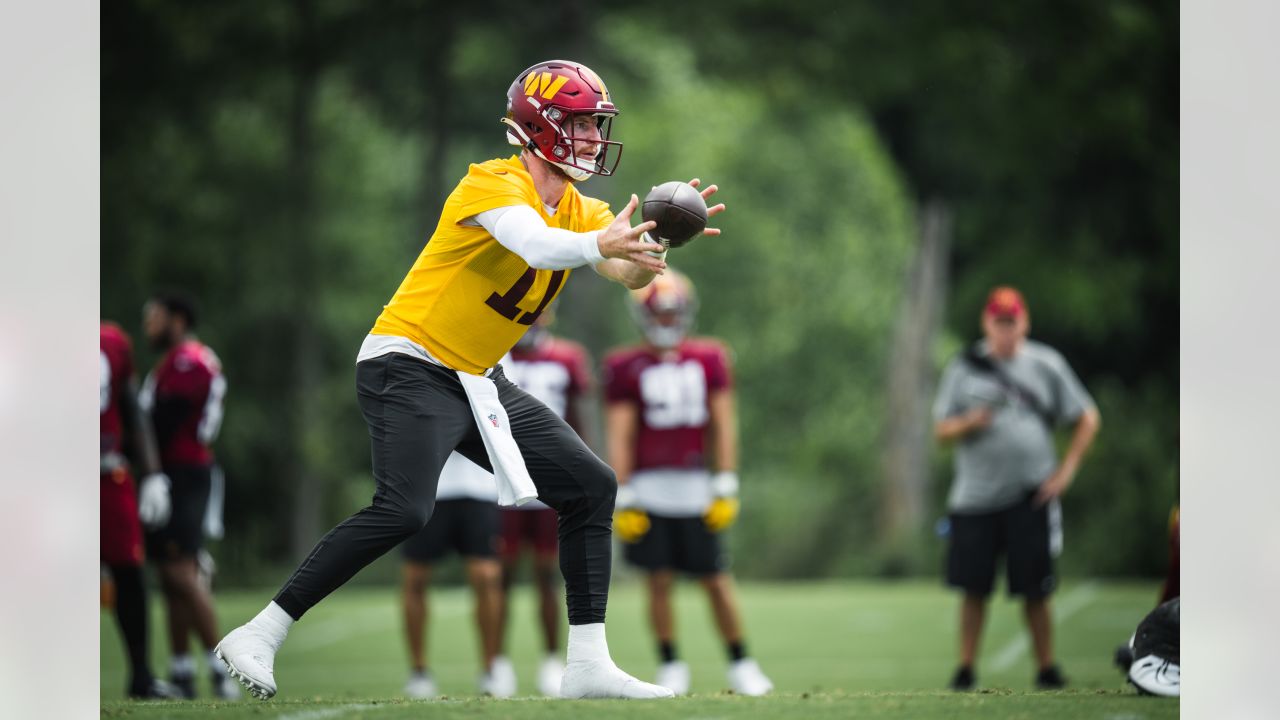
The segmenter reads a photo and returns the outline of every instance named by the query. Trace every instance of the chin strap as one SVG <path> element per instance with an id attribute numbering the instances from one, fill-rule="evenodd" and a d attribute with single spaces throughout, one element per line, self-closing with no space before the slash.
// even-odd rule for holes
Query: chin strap
<path id="1" fill-rule="evenodd" d="M 552 163 L 557 166 L 567 174 L 572 181 L 581 182 L 590 179 L 593 173 L 588 172 L 570 164 L 556 162 Z"/>
<path id="2" fill-rule="evenodd" d="M 510 145 L 531 151 L 539 158 L 559 168 L 573 181 L 580 182 L 589 179 L 594 174 L 572 164 L 549 159 L 542 152 L 532 140 L 526 140 L 517 135 L 513 127 L 507 120 L 503 118 L 502 123 L 509 125 L 505 135 Z"/>

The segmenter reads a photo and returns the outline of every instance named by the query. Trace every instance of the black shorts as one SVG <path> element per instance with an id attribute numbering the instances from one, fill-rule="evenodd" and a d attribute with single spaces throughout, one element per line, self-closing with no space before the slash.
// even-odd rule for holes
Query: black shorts
<path id="1" fill-rule="evenodd" d="M 650 514 L 651 527 L 647 533 L 635 543 L 624 545 L 624 557 L 631 564 L 649 571 L 674 570 L 697 576 L 706 576 L 725 571 L 729 568 L 729 559 L 721 544 L 719 534 L 709 531 L 701 517 L 668 517 Z"/>
<path id="2" fill-rule="evenodd" d="M 497 503 L 465 498 L 438 500 L 432 515 L 425 527 L 402 544 L 402 554 L 406 560 L 426 564 L 434 563 L 444 558 L 452 551 L 466 558 L 496 558 L 499 532 L 499 511 Z"/>
<path id="3" fill-rule="evenodd" d="M 1008 595 L 1035 599 L 1049 596 L 1056 587 L 1053 558 L 1050 548 L 1051 528 L 1049 506 L 1032 507 L 1033 492 L 1013 507 L 988 513 L 953 513 L 950 517 L 950 543 L 946 568 L 946 581 L 949 586 L 964 590 L 968 594 L 986 597 L 993 591 L 998 559 L 1002 555 L 1006 558 Z"/>
<path id="4" fill-rule="evenodd" d="M 204 521 L 210 495 L 212 466 L 176 466 L 163 468 L 170 480 L 171 513 L 168 525 L 146 532 L 147 557 L 155 561 L 162 562 L 196 557 L 203 545 L 204 533 Z"/>

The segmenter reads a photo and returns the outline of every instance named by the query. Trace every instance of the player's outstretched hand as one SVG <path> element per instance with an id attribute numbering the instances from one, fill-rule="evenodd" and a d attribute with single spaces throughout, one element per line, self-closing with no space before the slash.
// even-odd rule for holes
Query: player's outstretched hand
<path id="1" fill-rule="evenodd" d="M 708 201 L 708 209 L 707 214 L 709 219 L 724 211 L 726 207 L 724 203 L 719 203 L 713 206 Z M 699 191 L 705 203 L 706 201 L 719 190 L 718 185 L 712 184 Z M 719 228 L 708 227 L 703 230 L 702 235 L 713 236 L 722 234 Z M 692 178 L 688 184 L 696 189 L 700 188 L 702 181 L 698 178 Z"/>
<path id="2" fill-rule="evenodd" d="M 609 226 L 596 237 L 601 254 L 607 258 L 618 258 L 632 262 L 654 273 L 660 273 L 667 268 L 664 258 L 653 253 L 662 251 L 661 246 L 644 238 L 644 234 L 656 227 L 656 222 L 647 222 L 631 227 L 630 220 L 639 204 L 639 198 L 633 193 L 630 201 Z"/>

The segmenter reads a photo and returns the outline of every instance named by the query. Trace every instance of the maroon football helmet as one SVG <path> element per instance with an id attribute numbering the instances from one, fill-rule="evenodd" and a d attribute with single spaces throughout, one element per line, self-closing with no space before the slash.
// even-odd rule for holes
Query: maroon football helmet
<path id="1" fill-rule="evenodd" d="M 685 275 L 669 267 L 664 274 L 656 277 L 647 286 L 630 292 L 630 306 L 632 314 L 650 344 L 658 348 L 672 348 L 678 345 L 692 329 L 698 304 L 692 283 Z"/>
<path id="2" fill-rule="evenodd" d="M 539 157 L 557 166 L 575 181 L 585 180 L 594 174 L 605 176 L 613 174 L 620 159 L 623 143 L 609 140 L 613 118 L 618 112 L 603 81 L 586 66 L 571 61 L 553 60 L 536 64 L 520 73 L 508 90 L 506 115 L 501 121 L 508 126 L 507 138 L 511 144 L 531 150 Z M 575 138 L 573 119 L 577 116 L 591 116 L 599 132 L 598 149 L 594 157 L 579 157 L 574 149 L 575 140 L 582 141 L 587 138 Z"/>

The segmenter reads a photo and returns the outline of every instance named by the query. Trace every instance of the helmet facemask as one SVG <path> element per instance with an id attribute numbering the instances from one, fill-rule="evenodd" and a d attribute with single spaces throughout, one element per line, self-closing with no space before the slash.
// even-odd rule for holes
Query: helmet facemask
<path id="1" fill-rule="evenodd" d="M 583 181 L 594 175 L 611 176 L 621 160 L 622 142 L 610 140 L 613 118 L 616 112 L 588 112 L 574 111 L 558 106 L 544 106 L 538 113 L 552 131 L 552 136 L 541 143 L 530 138 L 530 129 L 522 128 L 509 117 L 502 120 L 508 126 L 507 139 L 510 144 L 532 151 L 535 155 L 560 169 L 573 181 Z M 594 118 L 599 132 L 599 140 L 580 139 L 575 134 L 574 117 L 588 114 Z M 579 157 L 575 149 L 578 142 L 589 142 L 597 146 L 598 150 L 594 158 Z"/>
<path id="2" fill-rule="evenodd" d="M 652 314 L 642 322 L 642 331 L 647 341 L 656 348 L 667 349 L 676 347 L 688 334 L 692 327 L 692 317 L 687 313 L 683 313 L 675 323 L 669 324 L 663 324 Z"/>
<path id="3" fill-rule="evenodd" d="M 502 121 L 508 127 L 507 138 L 511 144 L 530 151 L 543 160 L 553 165 L 574 181 L 582 181 L 593 175 L 612 176 L 620 160 L 622 143 L 611 140 L 612 120 L 618 111 L 598 75 L 585 66 L 568 61 L 554 60 L 535 65 L 522 72 L 508 90 L 506 114 Z M 575 121 L 585 116 L 593 118 L 599 136 L 589 139 L 576 137 Z M 579 157 L 576 142 L 587 142 L 597 147 L 595 157 Z"/>

